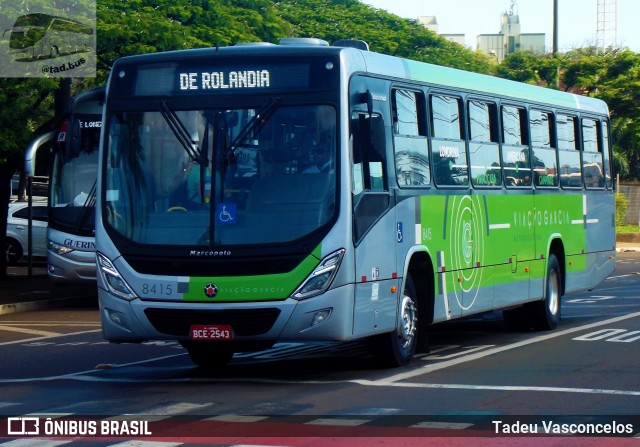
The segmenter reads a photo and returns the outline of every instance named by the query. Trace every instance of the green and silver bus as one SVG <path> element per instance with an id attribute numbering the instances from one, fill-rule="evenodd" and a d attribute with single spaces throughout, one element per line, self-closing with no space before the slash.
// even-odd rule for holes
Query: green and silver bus
<path id="1" fill-rule="evenodd" d="M 429 328 L 433 324 L 488 311 L 503 310 L 506 326 L 519 329 L 553 329 L 559 324 L 562 294 L 594 288 L 613 271 L 615 262 L 614 207 L 607 105 L 599 100 L 371 52 L 363 42 L 339 41 L 331 45 L 316 39 L 284 39 L 278 44 L 251 44 L 123 57 L 114 64 L 107 88 L 99 174 L 96 237 L 99 296 L 103 333 L 112 342 L 179 340 L 196 364 L 210 368 L 229 362 L 234 353 L 263 349 L 283 340 L 372 340 L 373 353 L 387 365 L 405 365 L 428 343 Z"/>

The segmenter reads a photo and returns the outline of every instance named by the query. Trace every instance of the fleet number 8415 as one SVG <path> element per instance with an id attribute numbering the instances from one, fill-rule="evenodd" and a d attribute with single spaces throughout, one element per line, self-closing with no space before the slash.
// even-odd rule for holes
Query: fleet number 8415
<path id="1" fill-rule="evenodd" d="M 175 290 L 174 284 L 170 283 L 143 283 L 141 291 L 143 295 L 153 295 L 158 296 L 160 295 L 169 296 L 173 294 Z"/>

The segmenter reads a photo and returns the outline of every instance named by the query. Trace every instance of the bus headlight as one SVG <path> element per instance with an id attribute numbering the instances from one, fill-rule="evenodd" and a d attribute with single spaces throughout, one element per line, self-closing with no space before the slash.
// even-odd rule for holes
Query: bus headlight
<path id="1" fill-rule="evenodd" d="M 97 257 L 98 270 L 104 282 L 107 286 L 110 292 L 115 295 L 126 300 L 132 300 L 138 297 L 136 295 L 121 276 L 112 263 L 108 258 L 97 252 Z"/>
<path id="2" fill-rule="evenodd" d="M 47 248 L 52 251 L 56 253 L 56 254 L 63 255 L 68 253 L 74 251 L 74 249 L 66 246 L 55 243 L 51 241 L 47 241 Z"/>
<path id="3" fill-rule="evenodd" d="M 345 252 L 345 249 L 340 249 L 325 257 L 309 276 L 306 279 L 298 289 L 293 293 L 292 297 L 299 300 L 309 298 L 320 294 L 326 291 L 331 284 L 339 268 Z"/>

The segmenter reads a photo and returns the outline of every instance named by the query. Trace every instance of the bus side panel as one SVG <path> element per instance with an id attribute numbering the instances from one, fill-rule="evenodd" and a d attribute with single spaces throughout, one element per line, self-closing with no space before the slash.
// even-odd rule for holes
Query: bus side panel
<path id="1" fill-rule="evenodd" d="M 596 286 L 615 270 L 615 232 L 614 199 L 610 190 L 600 192 L 593 192 L 583 198 L 582 203 L 582 217 L 580 222 L 576 222 L 575 226 L 582 228 L 585 234 L 584 251 L 568 258 L 567 265 L 567 273 L 565 293 L 591 289 Z"/>
<path id="2" fill-rule="evenodd" d="M 362 336 L 391 331 L 396 327 L 397 300 L 401 290 L 400 278 L 403 273 L 396 270 L 396 234 L 395 213 L 387 212 L 370 229 L 356 248 L 356 291 L 354 307 L 354 336 Z M 392 287 L 396 287 L 396 292 L 392 292 Z"/>

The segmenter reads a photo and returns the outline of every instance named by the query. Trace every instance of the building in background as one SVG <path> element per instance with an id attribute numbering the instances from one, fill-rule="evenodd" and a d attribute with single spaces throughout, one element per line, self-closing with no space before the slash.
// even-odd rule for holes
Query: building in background
<path id="1" fill-rule="evenodd" d="M 460 45 L 465 46 L 465 34 L 439 34 L 439 26 L 437 20 L 435 16 L 418 16 L 418 22 L 430 30 L 444 38 Z"/>
<path id="2" fill-rule="evenodd" d="M 511 0 L 510 10 L 502 13 L 501 20 L 501 24 L 499 33 L 493 34 L 481 34 L 476 37 L 476 49 L 496 57 L 497 62 L 501 62 L 507 55 L 520 51 L 528 51 L 540 55 L 545 54 L 546 49 L 545 44 L 546 37 L 545 33 L 522 33 L 521 30 L 520 18 L 517 12 L 517 7 L 516 0 Z M 417 21 L 440 36 L 464 46 L 465 44 L 465 34 L 440 34 L 437 19 L 433 16 L 420 16 Z"/>

